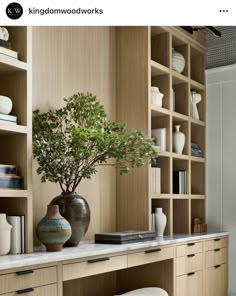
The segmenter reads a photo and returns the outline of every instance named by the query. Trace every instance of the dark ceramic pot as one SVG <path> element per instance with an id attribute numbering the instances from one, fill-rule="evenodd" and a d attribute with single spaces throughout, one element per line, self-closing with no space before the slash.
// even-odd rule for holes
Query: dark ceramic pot
<path id="1" fill-rule="evenodd" d="M 71 227 L 68 221 L 60 215 L 58 205 L 48 205 L 47 210 L 46 216 L 41 220 L 37 226 L 36 233 L 38 238 L 46 247 L 47 251 L 60 251 L 62 248 L 64 243 L 68 240 L 71 235 L 72 231 L 71 232 Z"/>
<path id="2" fill-rule="evenodd" d="M 59 210 L 61 215 L 70 223 L 72 230 L 72 234 L 70 238 L 65 245 L 68 246 L 77 246 L 84 236 L 87 231 L 90 221 L 90 210 L 89 206 L 87 202 L 84 198 L 80 196 L 75 193 L 66 192 L 54 198 L 50 204 L 59 205 Z"/>

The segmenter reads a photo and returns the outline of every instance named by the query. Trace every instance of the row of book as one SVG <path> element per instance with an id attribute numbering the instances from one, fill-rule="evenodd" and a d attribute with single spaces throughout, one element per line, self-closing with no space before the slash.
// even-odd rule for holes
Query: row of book
<path id="1" fill-rule="evenodd" d="M 13 115 L 9 115 L 3 114 L 0 113 L 0 124 L 11 124 L 16 125 L 17 123 L 17 117 Z"/>
<path id="2" fill-rule="evenodd" d="M 179 170 L 177 171 L 173 171 L 173 193 L 176 194 L 187 194 L 187 171 L 185 170 Z"/>
<path id="3" fill-rule="evenodd" d="M 11 234 L 11 245 L 10 249 L 9 254 L 21 254 L 25 252 L 25 243 L 24 245 L 25 238 L 24 240 L 25 234 L 24 236 L 25 228 L 25 221 L 24 216 L 7 216 L 7 219 L 8 223 L 12 225 Z"/>
<path id="4" fill-rule="evenodd" d="M 156 167 L 152 167 L 151 169 L 152 173 L 152 177 L 151 182 L 152 193 L 161 193 L 161 168 Z"/>

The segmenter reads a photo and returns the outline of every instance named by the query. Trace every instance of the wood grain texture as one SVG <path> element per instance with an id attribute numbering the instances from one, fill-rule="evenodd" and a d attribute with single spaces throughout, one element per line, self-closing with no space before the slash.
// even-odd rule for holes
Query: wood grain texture
<path id="1" fill-rule="evenodd" d="M 44 112 L 50 108 L 57 108 L 63 106 L 63 98 L 71 95 L 76 92 L 91 92 L 97 95 L 97 97 L 104 106 L 109 119 L 115 120 L 115 29 L 110 27 L 33 27 L 33 109 L 38 108 Z M 89 230 L 84 239 L 92 239 L 95 232 L 101 232 L 114 231 L 116 228 L 116 221 L 115 217 L 116 209 L 115 192 L 116 194 L 115 171 L 113 168 L 102 167 L 96 175 L 90 180 L 86 180 L 82 181 L 78 188 L 77 193 L 85 197 L 90 205 L 91 211 L 91 220 Z M 33 166 L 34 222 L 34 229 L 38 222 L 45 214 L 46 206 L 54 196 L 60 194 L 60 187 L 54 184 L 41 184 L 40 178 L 35 173 L 37 165 L 34 161 Z M 42 49 L 42 41 L 44 45 Z"/>

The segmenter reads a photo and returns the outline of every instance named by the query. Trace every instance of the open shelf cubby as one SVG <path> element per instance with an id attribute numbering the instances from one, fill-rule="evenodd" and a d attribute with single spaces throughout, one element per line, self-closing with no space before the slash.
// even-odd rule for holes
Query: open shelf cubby
<path id="1" fill-rule="evenodd" d="M 173 199 L 173 233 L 188 233 L 190 232 L 189 217 L 189 200 L 187 199 Z"/>
<path id="2" fill-rule="evenodd" d="M 160 92 L 163 94 L 164 94 L 162 101 L 162 107 L 168 109 L 170 109 L 170 75 L 168 74 L 164 74 L 166 75 L 157 75 L 153 76 L 152 74 L 151 82 L 151 86 L 153 86 L 158 87 Z"/>
<path id="3" fill-rule="evenodd" d="M 189 55 L 188 44 L 184 43 L 186 42 L 176 36 L 172 36 L 172 49 L 173 49 L 177 52 L 178 52 L 183 55 L 183 56 L 185 60 L 185 66 L 183 72 L 181 74 L 187 77 L 189 76 Z"/>
<path id="4" fill-rule="evenodd" d="M 182 154 L 183 153 L 185 155 L 189 155 L 189 149 L 190 151 L 189 142 L 189 122 L 181 118 L 177 117 L 174 115 L 172 119 L 173 123 L 173 133 L 175 129 L 175 126 L 180 126 L 180 132 L 182 132 L 185 136 L 185 142 L 183 150 Z M 172 148 L 172 152 L 174 152 L 173 146 Z"/>
<path id="5" fill-rule="evenodd" d="M 151 42 L 151 59 L 156 62 L 167 67 L 170 67 L 170 33 L 163 30 L 158 30 L 154 31 L 156 32 L 152 31 Z"/>
<path id="6" fill-rule="evenodd" d="M 205 156 L 205 127 L 203 126 L 198 125 L 194 123 L 191 123 L 191 143 L 197 144 L 199 147 L 202 153 L 202 156 L 200 157 L 204 158 Z"/>
<path id="7" fill-rule="evenodd" d="M 190 63 L 191 75 L 191 79 L 192 79 L 202 84 L 206 83 L 205 82 L 205 54 L 201 51 L 192 46 L 190 48 Z"/>
<path id="8" fill-rule="evenodd" d="M 155 213 L 155 208 L 161 208 L 163 209 L 163 213 L 165 214 L 167 218 L 167 222 L 166 227 L 164 233 L 164 235 L 171 235 L 171 228 L 172 218 L 171 220 L 172 215 L 171 204 L 171 200 L 169 199 L 163 199 L 159 198 L 157 199 L 152 199 L 152 213 Z"/>
<path id="9" fill-rule="evenodd" d="M 172 110 L 175 112 L 186 115 L 187 117 L 189 114 L 189 88 L 188 83 L 178 83 L 176 84 L 175 80 L 173 80 L 172 87 L 172 104 Z"/>
<path id="10" fill-rule="evenodd" d="M 155 167 L 161 168 L 160 169 L 161 183 L 161 194 L 170 194 L 171 190 L 170 169 L 171 162 L 170 164 L 170 158 L 165 156 L 159 156 L 156 160 Z"/>
<path id="11" fill-rule="evenodd" d="M 170 128 L 170 117 L 171 116 L 162 114 L 162 116 L 159 115 L 159 113 L 156 117 L 155 114 L 154 114 L 151 119 L 151 129 L 156 129 L 165 128 L 166 132 L 166 151 L 170 152 L 171 151 L 170 142 L 171 133 Z M 157 140 L 157 145 L 158 143 L 158 138 Z"/>
<path id="12" fill-rule="evenodd" d="M 191 194 L 196 195 L 205 195 L 205 163 L 193 161 L 191 161 Z"/>

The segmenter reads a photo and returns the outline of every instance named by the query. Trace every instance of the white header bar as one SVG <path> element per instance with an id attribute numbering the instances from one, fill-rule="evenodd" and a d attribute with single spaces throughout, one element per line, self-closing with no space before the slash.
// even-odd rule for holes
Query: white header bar
<path id="1" fill-rule="evenodd" d="M 197 25 L 202 26 L 209 25 L 213 26 L 226 25 L 236 25 L 236 6 L 235 1 L 229 0 L 197 0 L 193 1 L 189 0 L 98 0 L 82 0 L 78 1 L 72 0 L 67 0 L 61 1 L 57 0 L 7 0 L 1 0 L 0 7 L 0 15 L 1 25 L 47 25 L 51 26 L 62 25 L 91 25 L 89 26 L 98 25 L 171 25 Z M 11 19 L 7 14 L 14 17 L 20 12 L 18 7 L 10 6 L 6 14 L 6 7 L 11 3 L 15 3 L 15 1 L 23 8 L 23 14 L 17 19 Z"/>

